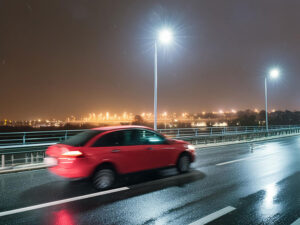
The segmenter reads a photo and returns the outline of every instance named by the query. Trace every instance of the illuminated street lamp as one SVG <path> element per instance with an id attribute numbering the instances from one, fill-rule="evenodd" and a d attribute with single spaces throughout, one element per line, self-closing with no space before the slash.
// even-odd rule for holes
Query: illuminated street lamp
<path id="1" fill-rule="evenodd" d="M 268 76 L 272 79 L 277 79 L 279 77 L 280 73 L 280 72 L 277 68 L 273 68 L 275 69 L 270 70 L 269 74 L 265 78 L 265 109 L 266 125 L 266 131 L 268 131 L 268 101 L 267 88 L 267 84 Z"/>
<path id="2" fill-rule="evenodd" d="M 157 46 L 158 42 L 162 44 L 166 45 L 171 43 L 173 39 L 173 35 L 170 29 L 164 28 L 158 32 L 158 35 L 156 39 L 155 40 L 155 44 L 154 65 L 154 130 L 157 130 Z"/>

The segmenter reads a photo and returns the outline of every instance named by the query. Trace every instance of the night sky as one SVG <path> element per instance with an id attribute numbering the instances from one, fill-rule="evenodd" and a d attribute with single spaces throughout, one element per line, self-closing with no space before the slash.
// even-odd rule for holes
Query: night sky
<path id="1" fill-rule="evenodd" d="M 122 0 L 117 1 L 33 0 L 0 0 L 0 119 L 64 118 L 70 115 L 85 115 L 91 112 L 98 113 L 108 111 L 117 113 L 125 111 L 134 113 L 151 112 L 153 108 L 153 39 L 158 29 L 166 24 L 173 29 L 176 42 L 167 48 L 160 45 L 158 52 L 158 108 L 160 112 L 197 112 L 213 110 L 249 109 L 264 108 L 264 77 L 272 66 L 277 66 L 282 72 L 279 80 L 269 82 L 269 100 L 270 108 L 281 109 L 300 110 L 300 0 L 294 0 L 194 0 L 170 1 Z"/>

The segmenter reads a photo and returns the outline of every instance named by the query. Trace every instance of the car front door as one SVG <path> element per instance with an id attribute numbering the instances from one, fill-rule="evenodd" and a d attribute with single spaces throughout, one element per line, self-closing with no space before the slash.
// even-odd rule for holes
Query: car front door
<path id="1" fill-rule="evenodd" d="M 139 141 L 143 147 L 142 148 L 144 152 L 145 150 L 145 156 L 148 160 L 147 165 L 147 169 L 151 169 L 164 167 L 171 166 L 172 159 L 171 157 L 174 147 L 171 146 L 163 136 L 153 131 L 144 129 L 140 129 L 142 130 L 139 130 L 139 138 L 138 136 Z"/>

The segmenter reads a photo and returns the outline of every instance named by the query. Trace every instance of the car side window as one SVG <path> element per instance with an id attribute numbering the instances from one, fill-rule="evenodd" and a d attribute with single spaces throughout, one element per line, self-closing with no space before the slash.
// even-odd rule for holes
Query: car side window
<path id="1" fill-rule="evenodd" d="M 124 143 L 125 139 L 124 132 L 122 131 L 117 131 L 113 132 L 106 134 L 102 136 L 97 140 L 95 142 L 93 145 L 93 147 L 103 147 L 118 146 L 122 146 L 126 143 Z"/>
<path id="2" fill-rule="evenodd" d="M 137 139 L 136 141 L 138 145 L 152 145 L 165 144 L 166 142 L 165 138 L 162 136 L 152 131 L 144 130 L 137 130 Z"/>

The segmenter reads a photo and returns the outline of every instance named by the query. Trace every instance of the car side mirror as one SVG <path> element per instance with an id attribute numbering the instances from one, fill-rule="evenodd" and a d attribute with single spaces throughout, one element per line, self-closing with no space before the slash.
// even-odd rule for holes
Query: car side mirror
<path id="1" fill-rule="evenodd" d="M 167 144 L 171 144 L 170 145 L 174 143 L 174 141 L 170 139 L 166 139 L 165 143 Z"/>

